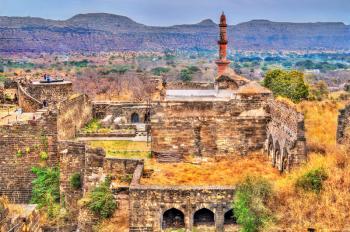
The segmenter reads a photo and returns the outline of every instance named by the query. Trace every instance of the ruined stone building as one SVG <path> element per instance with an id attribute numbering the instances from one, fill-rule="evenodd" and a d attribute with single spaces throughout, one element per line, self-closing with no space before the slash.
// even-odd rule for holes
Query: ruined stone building
<path id="1" fill-rule="evenodd" d="M 213 83 L 208 85 L 189 84 L 177 89 L 165 84 L 159 93 L 159 100 L 147 103 L 91 102 L 88 96 L 74 93 L 71 82 L 65 81 L 18 83 L 10 88 L 16 88 L 19 107 L 25 112 L 19 118 L 15 115 L 8 115 L 0 119 L 0 149 L 3 153 L 0 157 L 0 195 L 7 196 L 13 203 L 28 203 L 31 196 L 31 182 L 35 177 L 30 168 L 44 162 L 47 166 L 60 166 L 60 182 L 61 200 L 68 209 L 78 220 L 76 226 L 82 231 L 90 231 L 95 220 L 93 216 L 78 206 L 77 201 L 107 176 L 116 178 L 125 175 L 132 175 L 132 181 L 126 189 L 112 188 L 117 199 L 121 191 L 127 192 L 129 201 L 129 223 L 131 232 L 162 231 L 173 226 L 191 231 L 195 226 L 204 225 L 212 226 L 217 232 L 223 232 L 226 224 L 235 224 L 231 203 L 234 198 L 235 186 L 157 186 L 141 185 L 140 180 L 144 173 L 144 163 L 142 159 L 123 159 L 107 157 L 103 149 L 92 149 L 83 142 L 75 140 L 80 129 L 94 117 L 121 128 L 127 125 L 134 125 L 137 131 L 148 129 L 152 139 L 151 148 L 152 152 L 159 162 L 181 162 L 186 155 L 200 158 L 228 156 L 234 158 L 240 156 L 248 156 L 253 151 L 264 150 L 272 165 L 281 171 L 285 171 L 307 160 L 305 131 L 303 115 L 287 104 L 275 101 L 271 92 L 257 83 L 240 76 L 230 69 L 227 57 L 227 30 L 226 18 L 223 13 L 220 24 L 218 71 L 217 76 L 213 78 Z M 82 188 L 78 190 L 72 188 L 69 184 L 69 178 L 75 173 L 79 173 L 82 179 Z M 340 125 L 339 138 L 346 134 L 345 126 Z M 47 153 L 47 157 L 37 155 L 43 152 Z M 140 128 L 140 124 L 146 124 L 147 128 Z M 342 115 L 349 115 L 346 110 Z"/>

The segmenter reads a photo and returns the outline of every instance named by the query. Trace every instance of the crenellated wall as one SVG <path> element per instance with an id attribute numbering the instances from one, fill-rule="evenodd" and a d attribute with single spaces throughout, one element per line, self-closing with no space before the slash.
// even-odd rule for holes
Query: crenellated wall
<path id="1" fill-rule="evenodd" d="M 349 144 L 350 140 L 350 105 L 347 105 L 345 108 L 340 110 L 339 113 L 338 117 L 337 136 L 336 134 L 337 143 L 342 144 Z"/>
<path id="2" fill-rule="evenodd" d="M 57 108 L 58 110 L 58 138 L 61 140 L 73 139 L 76 135 L 77 131 L 79 130 L 92 119 L 92 104 L 87 95 L 73 95 L 66 100 L 60 103 Z"/>
<path id="3" fill-rule="evenodd" d="M 0 195 L 4 195 L 9 198 L 10 201 L 16 203 L 28 203 L 31 197 L 32 185 L 31 183 L 36 176 L 31 171 L 32 167 L 40 166 L 44 163 L 49 166 L 57 166 L 59 163 L 59 158 L 57 154 L 57 114 L 54 112 L 44 112 L 40 118 L 22 123 L 18 123 L 0 126 L 0 149 L 1 153 L 0 158 Z M 40 156 L 40 152 L 46 152 L 48 155 L 48 160 L 43 160 Z"/>
<path id="4" fill-rule="evenodd" d="M 280 171 L 289 170 L 294 166 L 299 165 L 307 160 L 304 115 L 285 103 L 274 100 L 270 100 L 268 103 L 268 112 L 270 115 L 271 119 L 267 127 L 267 140 L 265 146 L 273 166 L 277 167 Z"/>

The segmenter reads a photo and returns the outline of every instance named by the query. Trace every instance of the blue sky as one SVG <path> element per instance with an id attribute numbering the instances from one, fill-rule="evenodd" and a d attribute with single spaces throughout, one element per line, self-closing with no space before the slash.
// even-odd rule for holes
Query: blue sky
<path id="1" fill-rule="evenodd" d="M 274 21 L 303 22 L 324 22 L 326 21 L 350 23 L 350 0 L 0 0 L 0 16 L 25 16 L 40 17 L 54 19 L 67 19 L 78 13 L 92 13 L 101 12 L 110 13 L 128 16 L 138 22 L 149 25 L 162 26 L 189 23 L 196 23 L 203 19 L 212 18 L 215 22 L 223 9 L 228 16 L 230 24 L 234 24 L 254 19 L 266 19 Z"/>

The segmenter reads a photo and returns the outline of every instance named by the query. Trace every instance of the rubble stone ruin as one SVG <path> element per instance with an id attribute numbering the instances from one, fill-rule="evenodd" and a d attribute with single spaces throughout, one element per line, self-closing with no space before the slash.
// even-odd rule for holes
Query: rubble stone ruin
<path id="1" fill-rule="evenodd" d="M 223 13 L 220 20 L 219 58 L 216 62 L 218 69 L 217 76 L 213 78 L 213 83 L 197 83 L 181 84 L 159 83 L 159 99 L 149 103 L 131 102 L 92 102 L 87 95 L 75 94 L 71 82 L 62 80 L 58 81 L 54 80 L 28 83 L 18 82 L 6 87 L 16 89 L 18 98 L 16 104 L 24 111 L 22 120 L 14 120 L 11 114 L 0 121 L 0 195 L 4 195 L 13 203 L 28 204 L 31 196 L 32 182 L 35 177 L 30 168 L 44 162 L 50 167 L 58 166 L 60 170 L 60 187 L 61 201 L 77 221 L 75 227 L 81 231 L 91 231 L 95 218 L 76 202 L 92 188 L 104 180 L 106 176 L 118 177 L 127 175 L 132 177 L 130 185 L 121 189 L 113 189 L 116 199 L 122 193 L 127 195 L 130 232 L 163 231 L 170 228 L 183 229 L 190 232 L 194 228 L 212 228 L 216 231 L 221 232 L 228 226 L 236 224 L 231 204 L 235 194 L 235 186 L 174 186 L 142 185 L 139 181 L 145 173 L 143 159 L 110 158 L 103 149 L 90 148 L 85 142 L 76 140 L 82 128 L 93 118 L 99 119 L 104 125 L 120 129 L 132 128 L 134 133 L 126 135 L 135 137 L 147 134 L 151 137 L 151 151 L 158 162 L 180 162 L 187 156 L 191 155 L 200 159 L 211 157 L 218 158 L 228 156 L 234 159 L 240 156 L 248 156 L 253 151 L 264 150 L 272 165 L 283 173 L 307 160 L 304 116 L 291 106 L 275 100 L 271 92 L 257 83 L 240 76 L 230 69 L 227 57 L 227 28 L 226 17 Z M 339 118 L 338 140 L 343 141 L 347 138 L 349 110 L 347 106 Z M 73 189 L 69 183 L 70 177 L 77 172 L 83 181 L 81 189 Z M 36 153 L 46 151 L 48 157 L 43 161 Z M 115 136 L 110 133 L 103 136 Z"/>

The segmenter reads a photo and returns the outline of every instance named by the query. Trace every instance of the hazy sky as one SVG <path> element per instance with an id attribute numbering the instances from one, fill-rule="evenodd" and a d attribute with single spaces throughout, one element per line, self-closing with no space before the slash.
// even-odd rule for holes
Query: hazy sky
<path id="1" fill-rule="evenodd" d="M 31 16 L 55 19 L 67 19 L 78 13 L 90 13 L 103 12 L 124 15 L 129 17 L 138 22 L 149 25 L 169 25 L 191 23 L 196 23 L 203 19 L 210 18 L 216 21 L 223 9 L 226 13 L 230 24 L 234 24 L 254 19 L 267 19 L 275 21 L 304 22 L 309 22 L 340 21 L 350 25 L 350 0 L 0 0 L 0 16 Z"/>

